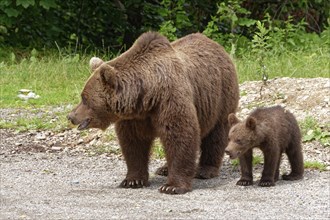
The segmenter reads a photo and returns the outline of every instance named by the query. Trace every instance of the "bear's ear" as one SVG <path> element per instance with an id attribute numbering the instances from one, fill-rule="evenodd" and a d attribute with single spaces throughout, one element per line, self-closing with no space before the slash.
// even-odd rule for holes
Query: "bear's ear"
<path id="1" fill-rule="evenodd" d="M 92 57 L 89 62 L 89 66 L 90 66 L 92 72 L 96 71 L 94 70 L 96 69 L 105 62 L 101 59 L 97 57 Z"/>
<path id="2" fill-rule="evenodd" d="M 253 117 L 249 116 L 246 121 L 246 127 L 252 130 L 255 130 L 256 126 L 256 119 Z"/>
<path id="3" fill-rule="evenodd" d="M 236 117 L 237 116 L 233 113 L 232 113 L 228 115 L 228 122 L 230 127 L 231 127 L 241 121 Z"/>
<path id="4" fill-rule="evenodd" d="M 107 86 L 109 86 L 113 89 L 117 90 L 118 88 L 118 83 L 115 74 L 115 68 L 105 63 L 99 68 L 100 74 L 100 76 L 103 84 Z"/>

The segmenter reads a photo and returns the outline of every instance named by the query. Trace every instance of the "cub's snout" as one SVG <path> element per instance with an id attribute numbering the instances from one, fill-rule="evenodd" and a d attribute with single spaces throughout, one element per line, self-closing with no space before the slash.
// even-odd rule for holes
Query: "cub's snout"
<path id="1" fill-rule="evenodd" d="M 239 157 L 241 153 L 241 151 L 237 151 L 228 149 L 226 147 L 225 152 L 228 156 L 229 154 L 230 159 L 235 159 Z"/>

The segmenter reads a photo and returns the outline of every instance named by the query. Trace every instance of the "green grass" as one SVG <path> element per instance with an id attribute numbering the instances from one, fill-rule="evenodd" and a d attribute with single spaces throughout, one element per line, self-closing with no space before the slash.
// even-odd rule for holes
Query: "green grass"
<path id="1" fill-rule="evenodd" d="M 253 155 L 252 165 L 255 166 L 259 164 L 261 164 L 265 161 L 264 160 L 263 156 L 261 156 L 255 155 L 254 157 Z M 235 160 L 231 160 L 231 163 L 235 168 L 238 167 L 239 163 L 239 159 L 233 159 Z"/>
<path id="2" fill-rule="evenodd" d="M 308 78 L 323 77 L 330 77 L 329 67 L 330 69 L 329 49 L 325 47 L 326 48 L 317 48 L 312 51 L 288 51 L 277 55 L 275 51 L 273 55 L 264 57 L 264 63 L 266 67 L 266 72 L 269 76 L 269 78 L 280 77 Z M 247 53 L 244 57 L 236 58 L 235 61 L 240 83 L 246 81 L 257 80 L 261 80 L 262 78 L 258 73 L 260 66 L 255 55 Z"/>
<path id="3" fill-rule="evenodd" d="M 305 161 L 304 163 L 304 167 L 307 169 L 316 169 L 321 171 L 325 171 L 326 169 L 326 165 L 320 162 L 316 161 Z"/>
<path id="4" fill-rule="evenodd" d="M 19 132 L 27 131 L 32 130 L 49 130 L 58 131 L 66 129 L 71 126 L 66 118 L 66 113 L 64 112 L 52 113 L 54 114 L 47 115 L 47 113 L 43 112 L 43 114 L 35 116 L 29 117 L 28 118 L 28 114 L 25 116 L 19 116 L 10 121 L 0 119 L 0 129 L 12 129 Z M 43 111 L 39 109 L 40 113 L 41 112 Z M 32 109 L 31 112 L 33 111 Z"/>
<path id="5" fill-rule="evenodd" d="M 310 116 L 307 116 L 304 120 L 299 123 L 299 124 L 303 138 L 302 139 L 303 142 L 309 142 L 314 140 L 319 141 L 322 145 L 326 147 L 330 147 L 330 131 L 329 133 L 330 128 L 330 124 L 319 125 L 318 121 L 314 118 Z"/>
<path id="6" fill-rule="evenodd" d="M 19 63 L 13 63 L 11 64 L 2 62 L 0 65 L 1 91 L 0 108 L 13 107 L 22 107 L 32 105 L 36 106 L 51 105 L 61 105 L 71 103 L 77 103 L 79 100 L 80 93 L 83 87 L 84 83 L 88 78 L 90 74 L 88 66 L 88 60 L 84 58 L 75 62 L 68 59 L 61 59 L 54 57 L 47 57 L 34 62 L 26 60 Z M 29 89 L 34 91 L 37 95 L 41 95 L 39 99 L 31 99 L 26 103 L 17 97 L 19 89 Z"/>

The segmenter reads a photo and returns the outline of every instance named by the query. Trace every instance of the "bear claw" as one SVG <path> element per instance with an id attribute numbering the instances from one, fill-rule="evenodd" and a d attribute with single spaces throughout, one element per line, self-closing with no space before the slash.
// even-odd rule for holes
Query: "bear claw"
<path id="1" fill-rule="evenodd" d="M 263 181 L 261 179 L 258 185 L 262 187 L 268 187 L 275 186 L 275 183 L 272 181 Z"/>
<path id="2" fill-rule="evenodd" d="M 248 186 L 253 185 L 253 181 L 251 180 L 239 180 L 236 184 L 236 185 L 243 186 Z"/>
<path id="3" fill-rule="evenodd" d="M 123 180 L 121 184 L 119 186 L 123 188 L 137 188 L 148 187 L 150 185 L 148 181 L 140 180 L 125 180 L 127 179 Z"/>
<path id="4" fill-rule="evenodd" d="M 178 187 L 170 186 L 166 184 L 164 185 L 163 186 L 159 188 L 159 192 L 167 194 L 183 194 L 189 191 L 188 189 L 180 187 Z"/>

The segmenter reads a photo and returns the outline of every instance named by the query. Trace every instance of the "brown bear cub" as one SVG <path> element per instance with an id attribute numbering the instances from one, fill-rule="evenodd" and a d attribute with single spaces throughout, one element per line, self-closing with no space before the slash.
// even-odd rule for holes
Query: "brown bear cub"
<path id="1" fill-rule="evenodd" d="M 227 117 L 229 113 L 236 112 L 239 96 L 237 76 L 235 68 L 229 56 L 220 45 L 200 33 L 188 35 L 171 43 L 166 37 L 154 32 L 149 32 L 141 35 L 130 49 L 113 60 L 105 62 L 98 58 L 91 58 L 90 65 L 93 73 L 86 83 L 81 95 L 82 102 L 68 115 L 68 119 L 80 129 L 95 128 L 105 129 L 113 122 L 127 167 L 127 174 L 120 186 L 126 188 L 137 188 L 149 185 L 148 165 L 152 144 L 155 138 L 159 137 L 164 147 L 167 164 L 158 170 L 158 174 L 167 175 L 167 182 L 160 188 L 160 192 L 170 194 L 181 194 L 192 190 L 192 180 L 195 176 L 199 178 L 211 178 L 218 175 L 227 142 L 227 136 L 229 129 Z M 195 163 L 199 158 L 199 165 Z"/>
<path id="2" fill-rule="evenodd" d="M 258 186 L 274 186 L 276 181 L 279 179 L 279 168 L 282 153 L 286 153 L 291 166 L 291 174 L 282 176 L 283 180 L 297 180 L 303 178 L 304 168 L 303 161 L 303 157 L 301 145 L 301 135 L 299 127 L 294 115 L 280 106 L 274 106 L 276 107 L 264 108 L 259 108 L 254 111 L 243 121 L 241 121 L 232 113 L 228 116 L 228 120 L 231 127 L 228 137 L 229 141 L 228 145 L 225 150 L 231 159 L 239 158 L 241 173 L 241 177 L 237 184 L 242 186 L 253 185 L 252 164 L 252 149 L 256 147 L 260 148 L 264 156 L 264 167 L 260 181 Z"/>

